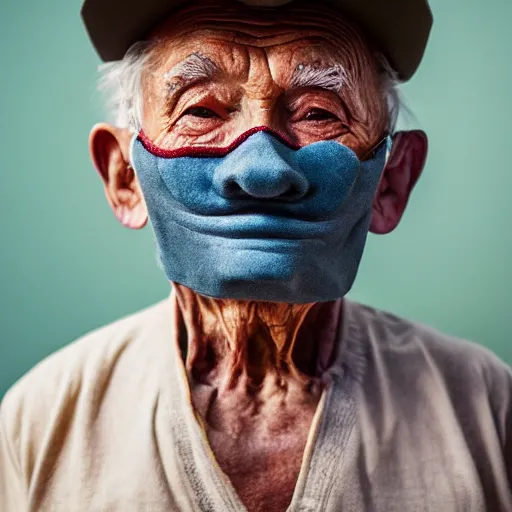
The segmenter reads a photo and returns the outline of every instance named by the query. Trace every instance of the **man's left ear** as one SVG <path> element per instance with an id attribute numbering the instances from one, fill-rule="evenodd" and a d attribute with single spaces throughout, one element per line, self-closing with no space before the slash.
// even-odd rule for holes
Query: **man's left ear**
<path id="1" fill-rule="evenodd" d="M 397 132 L 393 137 L 392 150 L 380 181 L 373 203 L 370 231 L 377 234 L 385 234 L 391 232 L 398 224 L 405 210 L 410 195 L 425 165 L 428 148 L 428 140 L 425 132 L 418 130 Z"/>

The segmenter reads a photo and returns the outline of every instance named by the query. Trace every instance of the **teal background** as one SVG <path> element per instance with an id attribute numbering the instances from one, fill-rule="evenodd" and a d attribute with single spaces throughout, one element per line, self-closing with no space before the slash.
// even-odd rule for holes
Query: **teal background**
<path id="1" fill-rule="evenodd" d="M 90 126 L 103 118 L 101 104 L 94 90 L 98 61 L 86 38 L 78 15 L 80 2 L 67 0 L 2 0 L 0 7 L 0 100 L 1 104 L 0 149 L 1 178 L 0 193 L 0 397 L 15 380 L 45 356 L 88 331 L 167 296 L 168 285 L 156 266 L 151 230 L 135 232 L 120 227 L 105 201 L 101 184 L 88 159 L 87 139 Z M 430 44 L 419 73 L 403 88 L 411 108 L 430 138 L 430 153 L 427 167 L 399 228 L 392 235 L 370 238 L 352 297 L 489 347 L 508 363 L 512 363 L 510 299 L 512 242 L 510 233 L 512 176 L 511 160 L 512 2 L 508 0 L 432 0 L 431 5 L 436 18 Z"/>

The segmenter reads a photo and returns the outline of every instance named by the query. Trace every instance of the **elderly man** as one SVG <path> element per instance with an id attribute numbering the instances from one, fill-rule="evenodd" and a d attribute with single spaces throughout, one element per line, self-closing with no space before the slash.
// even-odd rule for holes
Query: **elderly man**
<path id="1" fill-rule="evenodd" d="M 112 209 L 123 226 L 138 229 L 151 219 L 162 269 L 174 287 L 169 299 L 84 337 L 41 363 L 10 390 L 2 404 L 0 434 L 0 510 L 69 512 L 136 511 L 483 511 L 511 511 L 511 371 L 485 349 L 344 299 L 353 283 L 368 231 L 387 233 L 396 227 L 425 162 L 428 141 L 422 131 L 395 132 L 398 81 L 410 78 L 421 60 L 432 20 L 426 0 L 341 0 L 248 5 L 231 0 L 163 1 L 86 0 L 82 14 L 93 43 L 107 64 L 103 69 L 103 86 L 111 89 L 117 125 L 99 124 L 91 130 L 90 151 Z"/>

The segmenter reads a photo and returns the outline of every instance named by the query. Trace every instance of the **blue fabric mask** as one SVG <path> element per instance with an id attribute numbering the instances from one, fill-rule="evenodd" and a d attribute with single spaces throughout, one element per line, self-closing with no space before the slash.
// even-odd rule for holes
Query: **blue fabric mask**
<path id="1" fill-rule="evenodd" d="M 141 186 L 156 238 L 160 258 L 168 280 L 182 284 L 203 295 L 214 297 L 301 303 L 333 300 L 344 296 L 353 284 L 364 247 L 371 217 L 371 206 L 387 156 L 386 144 L 380 144 L 370 159 L 360 162 L 353 150 L 335 141 L 322 141 L 298 148 L 267 128 L 256 128 L 240 137 L 228 148 L 190 148 L 168 151 L 157 148 L 141 135 L 132 138 L 131 160 Z"/>

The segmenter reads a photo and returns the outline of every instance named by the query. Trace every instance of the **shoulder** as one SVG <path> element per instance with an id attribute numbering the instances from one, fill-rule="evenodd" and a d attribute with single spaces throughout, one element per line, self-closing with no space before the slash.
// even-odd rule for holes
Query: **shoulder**
<path id="1" fill-rule="evenodd" d="M 462 372 L 485 381 L 490 387 L 495 379 L 509 381 L 512 377 L 512 371 L 510 367 L 496 356 L 491 350 L 477 343 L 445 334 L 429 326 L 402 318 L 394 314 L 350 301 L 347 306 L 349 313 L 349 321 L 359 334 L 364 337 L 371 346 L 371 350 L 377 357 L 390 359 L 399 357 L 401 365 L 405 360 L 416 361 L 418 365 L 432 365 L 443 370 L 443 375 L 448 375 L 460 376 Z"/>
<path id="2" fill-rule="evenodd" d="M 48 394 L 54 396 L 56 392 L 64 387 L 71 389 L 85 385 L 87 381 L 100 377 L 101 373 L 107 372 L 126 352 L 138 350 L 142 339 L 155 328 L 168 301 L 165 300 L 120 319 L 112 323 L 94 330 L 79 338 L 42 360 L 13 385 L 4 397 L 2 408 L 13 402 L 25 401 L 36 395 L 40 400 L 41 395 Z"/>
<path id="3" fill-rule="evenodd" d="M 364 346 L 366 362 L 370 374 L 379 374 L 392 387 L 406 392 L 421 389 L 433 396 L 445 396 L 454 407 L 483 406 L 489 407 L 501 434 L 505 436 L 505 430 L 509 429 L 512 407 L 512 369 L 491 351 L 485 347 L 473 342 L 444 334 L 428 326 L 401 318 L 391 313 L 349 301 L 346 306 L 349 326 L 358 343 Z M 372 384 L 382 386 L 383 382 Z"/>
<path id="4" fill-rule="evenodd" d="M 117 373 L 126 373 L 134 368 L 134 362 L 139 361 L 143 354 L 144 342 L 151 337 L 165 313 L 165 307 L 170 303 L 166 300 L 93 331 L 80 338 L 44 359 L 12 386 L 3 399 L 0 408 L 0 419 L 4 433 L 14 444 L 25 445 L 24 450 L 28 453 L 31 444 L 41 442 L 50 427 L 55 429 L 59 423 L 70 420 L 76 414 L 78 409 L 98 407 L 104 393 Z"/>

